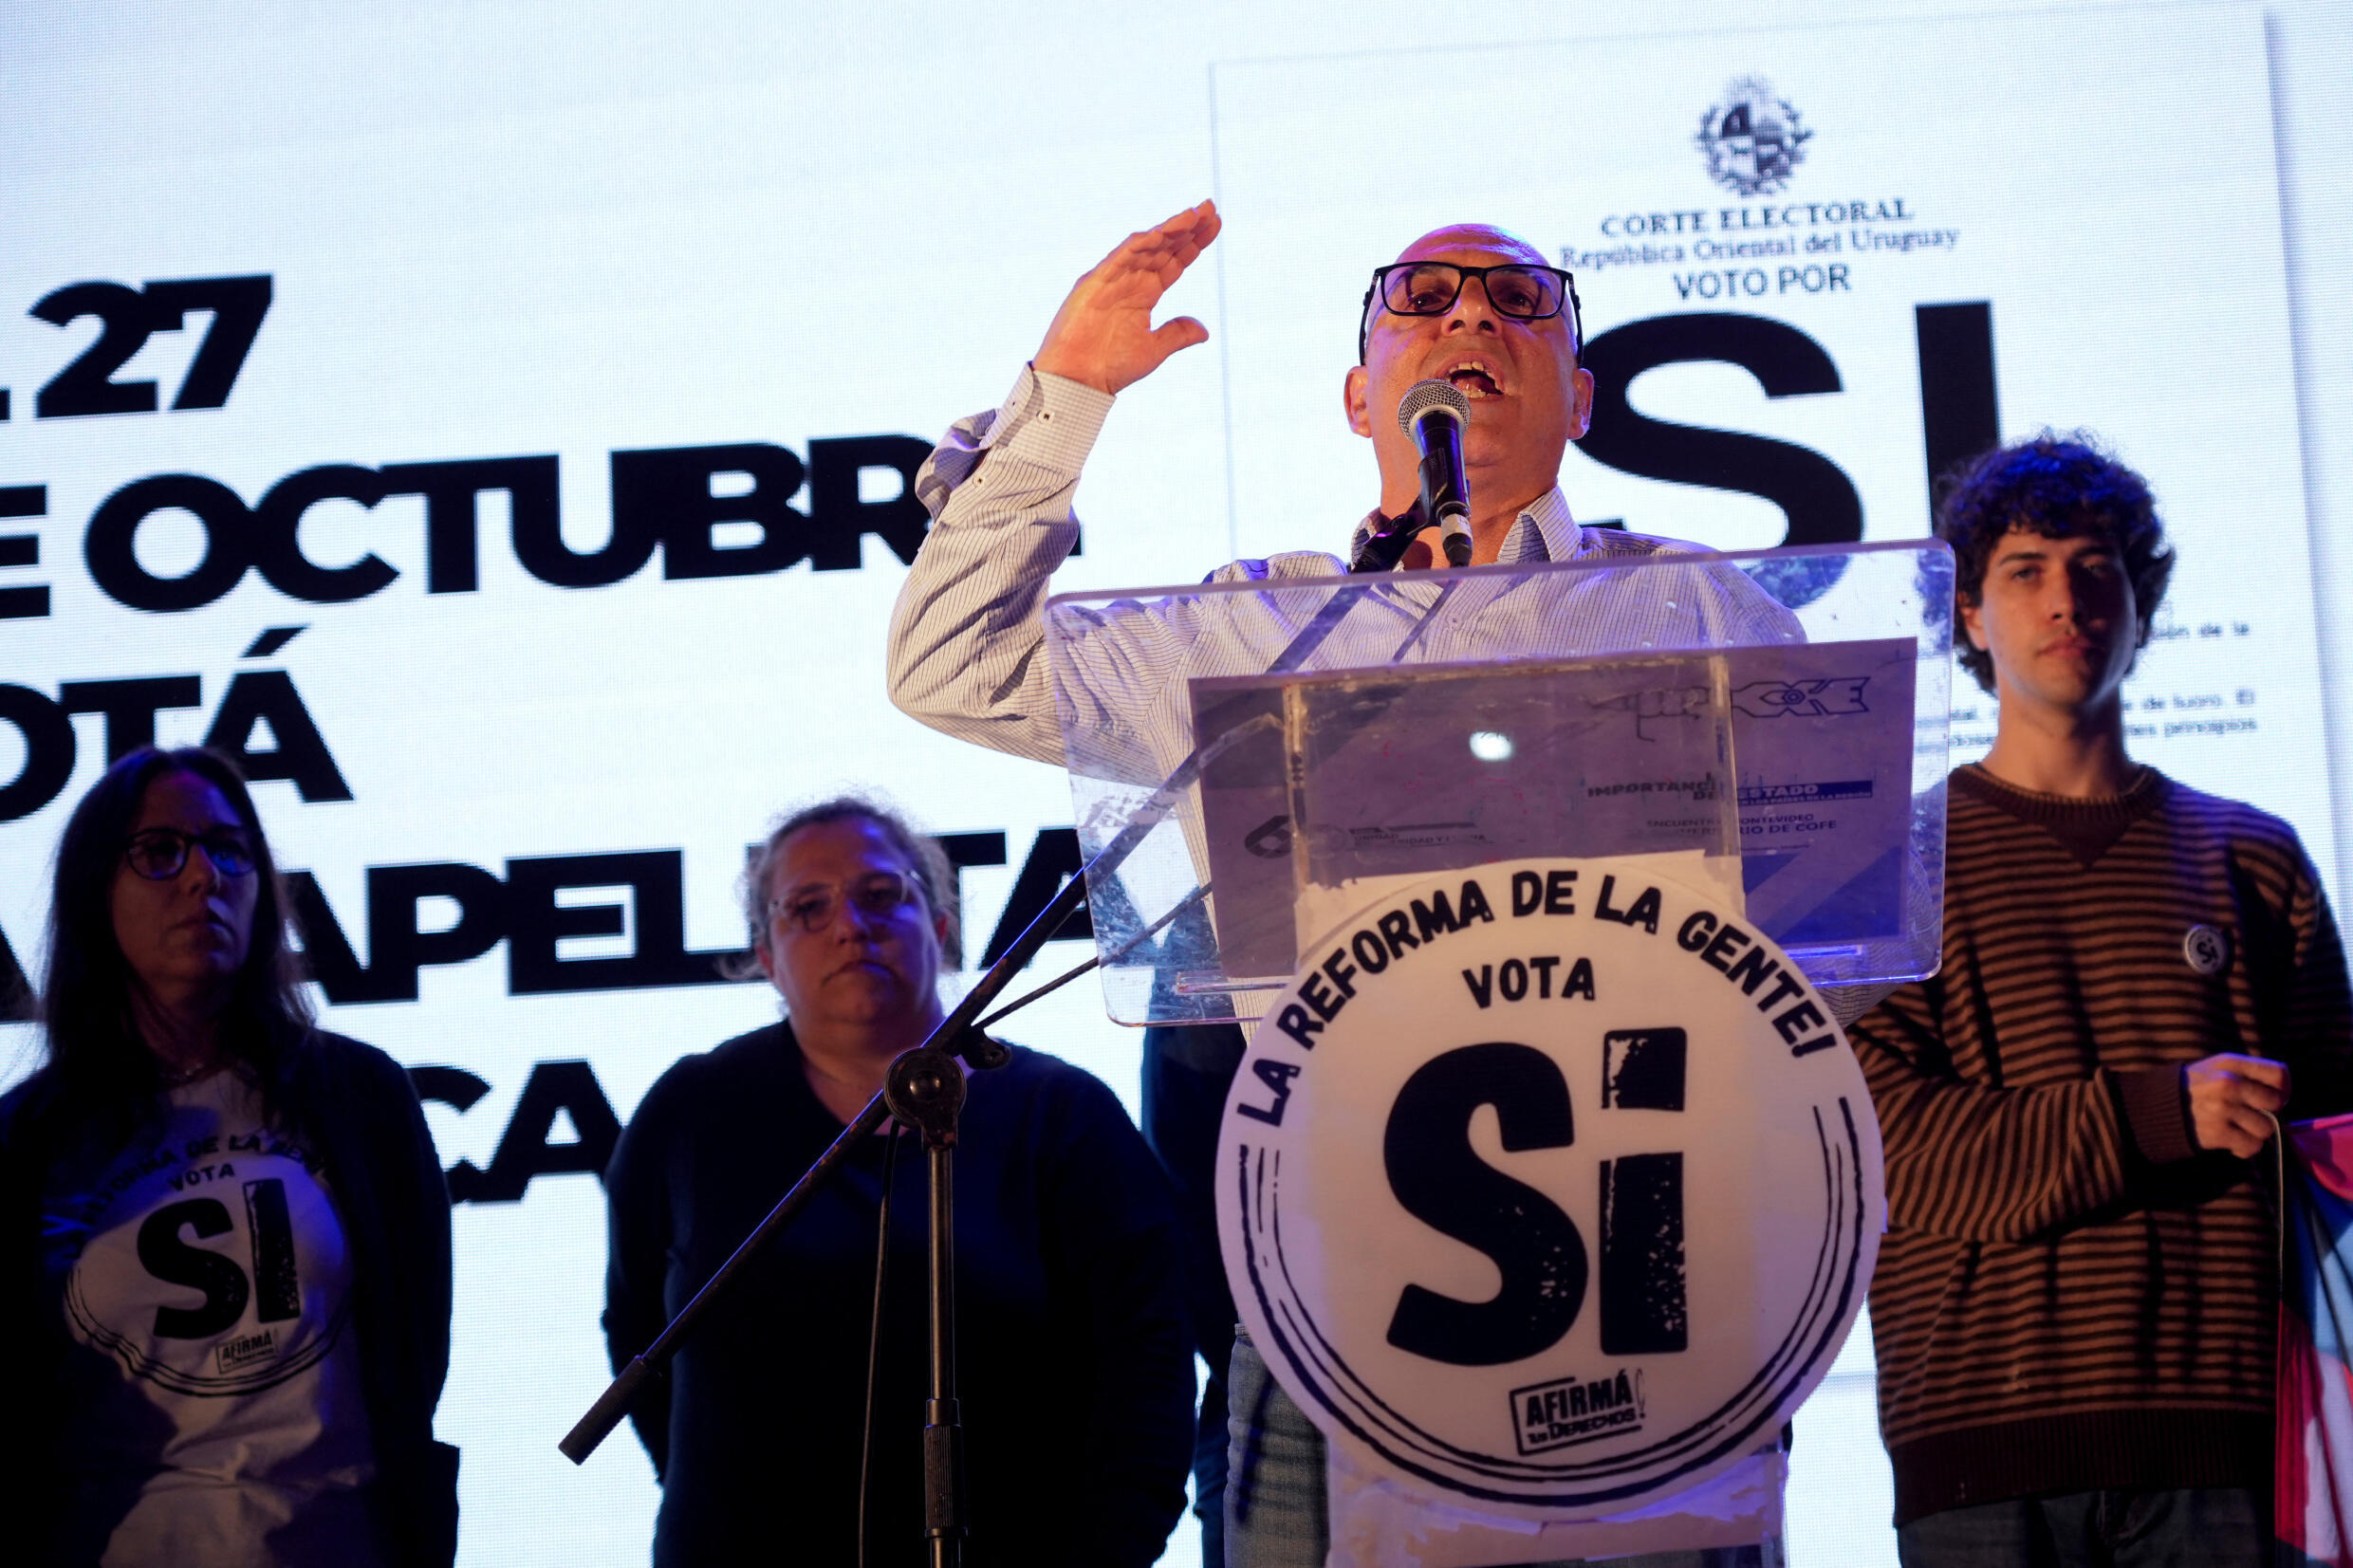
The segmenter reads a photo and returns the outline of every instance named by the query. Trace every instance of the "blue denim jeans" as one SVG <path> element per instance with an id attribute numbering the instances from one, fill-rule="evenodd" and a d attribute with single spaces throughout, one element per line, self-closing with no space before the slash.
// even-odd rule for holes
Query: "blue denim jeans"
<path id="1" fill-rule="evenodd" d="M 2263 1568 L 2270 1561 L 2269 1511 L 2248 1488 L 2198 1488 L 2144 1491 L 2099 1490 L 2007 1501 L 1940 1511 L 1910 1522 L 1898 1530 L 1899 1559 L 1905 1568 Z"/>
<path id="2" fill-rule="evenodd" d="M 1225 1498 L 1225 1568 L 1322 1568 L 1329 1546 L 1325 1448 L 1321 1433 L 1274 1380 L 1247 1335 L 1236 1332 L 1227 1383 L 1231 1445 Z M 1760 1545 L 1640 1554 L 1605 1559 L 1607 1568 L 1785 1568 L 1779 1540 Z M 1557 1562 L 1533 1568 L 1582 1568 L 1579 1562 Z"/>

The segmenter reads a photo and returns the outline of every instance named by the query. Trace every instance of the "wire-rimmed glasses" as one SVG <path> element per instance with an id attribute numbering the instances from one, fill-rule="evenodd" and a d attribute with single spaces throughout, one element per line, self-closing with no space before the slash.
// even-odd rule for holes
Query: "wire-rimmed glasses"
<path id="1" fill-rule="evenodd" d="M 822 932 L 831 925 L 846 901 L 867 918 L 878 919 L 893 915 L 916 896 L 917 886 L 911 879 L 896 873 L 875 872 L 856 880 L 845 890 L 832 885 L 815 885 L 797 889 L 770 900 L 768 907 L 771 919 L 779 919 L 807 934 Z"/>

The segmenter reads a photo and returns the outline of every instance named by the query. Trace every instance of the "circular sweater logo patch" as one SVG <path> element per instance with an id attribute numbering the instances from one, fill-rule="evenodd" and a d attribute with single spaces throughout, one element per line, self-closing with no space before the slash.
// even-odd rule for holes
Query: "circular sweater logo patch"
<path id="1" fill-rule="evenodd" d="M 2182 950 L 2186 963 L 2199 975 L 2212 976 L 2221 971 L 2229 960 L 2229 942 L 2224 932 L 2211 925 L 2197 924 L 2190 927 L 2183 937 Z"/>

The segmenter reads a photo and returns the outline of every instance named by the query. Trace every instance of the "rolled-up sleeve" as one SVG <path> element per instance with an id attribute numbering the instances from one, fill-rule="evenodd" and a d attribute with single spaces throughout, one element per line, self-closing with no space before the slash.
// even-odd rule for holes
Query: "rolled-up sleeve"
<path id="1" fill-rule="evenodd" d="M 1049 675 L 1044 660 L 1042 610 L 1052 574 L 1076 544 L 1080 527 L 1070 507 L 1083 467 L 1114 399 L 1083 384 L 1026 368 L 1000 408 L 957 422 L 917 473 L 916 488 L 934 523 L 899 595 L 888 637 L 889 697 L 903 712 L 949 735 L 1038 761 L 1060 765 L 1064 752 Z"/>

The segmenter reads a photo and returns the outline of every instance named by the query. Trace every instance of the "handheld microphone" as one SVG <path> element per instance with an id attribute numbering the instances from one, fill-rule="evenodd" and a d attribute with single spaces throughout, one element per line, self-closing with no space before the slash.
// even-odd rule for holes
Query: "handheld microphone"
<path id="1" fill-rule="evenodd" d="M 1429 378 L 1415 383 L 1404 395 L 1398 411 L 1399 423 L 1421 452 L 1420 474 L 1423 515 L 1439 526 L 1442 545 L 1450 566 L 1468 566 L 1473 556 L 1473 540 L 1469 526 L 1468 488 L 1461 452 L 1461 434 L 1469 416 L 1470 401 L 1466 395 L 1443 379 Z"/>

